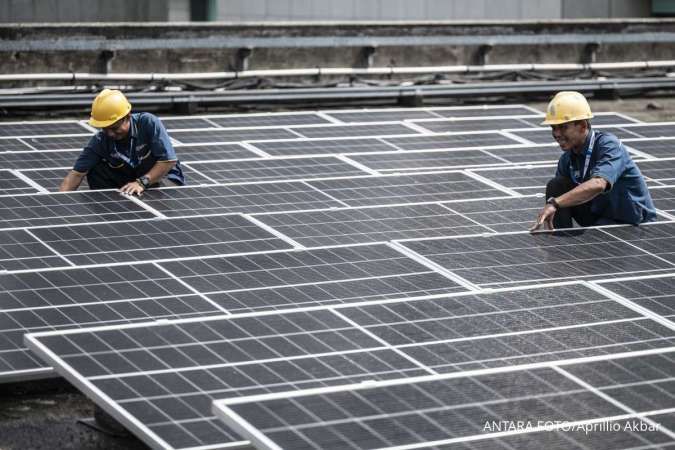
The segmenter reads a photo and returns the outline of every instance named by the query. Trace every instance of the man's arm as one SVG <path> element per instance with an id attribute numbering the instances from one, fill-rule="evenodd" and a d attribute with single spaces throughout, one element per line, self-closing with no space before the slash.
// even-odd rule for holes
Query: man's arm
<path id="1" fill-rule="evenodd" d="M 593 199 L 607 189 L 608 185 L 608 181 L 600 177 L 594 177 L 580 184 L 573 189 L 555 199 L 559 208 L 567 208 L 583 204 Z M 539 213 L 537 220 L 534 225 L 530 228 L 530 231 L 535 231 L 545 224 L 548 229 L 553 229 L 553 219 L 557 210 L 555 206 L 551 204 L 547 204 Z"/>
<path id="2" fill-rule="evenodd" d="M 158 182 L 167 175 L 170 170 L 176 165 L 176 161 L 157 161 L 149 171 L 145 174 L 149 179 L 149 184 L 151 185 Z M 131 195 L 135 194 L 138 195 L 142 193 L 145 189 L 138 181 L 133 181 L 123 186 L 120 190 L 122 192 Z"/>
<path id="3" fill-rule="evenodd" d="M 62 192 L 67 191 L 73 191 L 77 189 L 81 183 L 87 172 L 79 172 L 72 169 L 66 176 L 63 180 L 58 190 Z"/>

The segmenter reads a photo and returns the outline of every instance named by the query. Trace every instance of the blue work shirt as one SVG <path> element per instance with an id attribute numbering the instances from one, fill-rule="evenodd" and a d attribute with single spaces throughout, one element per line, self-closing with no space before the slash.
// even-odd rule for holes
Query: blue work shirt
<path id="1" fill-rule="evenodd" d="M 166 178 L 180 185 L 185 185 L 185 179 L 174 149 L 165 128 L 159 119 L 151 113 L 135 113 L 130 115 L 131 122 L 128 137 L 122 140 L 117 141 L 106 135 L 103 130 L 96 133 L 85 147 L 74 164 L 73 170 L 83 173 L 88 171 L 102 161 L 106 163 L 113 168 L 129 167 L 135 171 L 137 177 L 145 175 L 157 161 L 176 161 L 176 165 L 169 171 Z"/>
<path id="2" fill-rule="evenodd" d="M 656 220 L 656 211 L 645 181 L 639 169 L 623 145 L 617 137 L 610 133 L 595 130 L 595 140 L 590 159 L 589 168 L 584 167 L 583 179 L 579 183 L 594 177 L 600 177 L 607 181 L 608 185 L 604 192 L 591 200 L 591 212 L 598 217 L 597 224 L 619 223 L 636 224 Z M 570 172 L 570 165 L 578 172 L 585 162 L 585 156 L 583 152 L 578 155 L 571 151 L 566 151 L 559 159 L 556 175 L 567 177 L 575 181 L 575 177 Z M 591 136 L 591 130 L 584 145 L 584 150 L 589 147 Z"/>

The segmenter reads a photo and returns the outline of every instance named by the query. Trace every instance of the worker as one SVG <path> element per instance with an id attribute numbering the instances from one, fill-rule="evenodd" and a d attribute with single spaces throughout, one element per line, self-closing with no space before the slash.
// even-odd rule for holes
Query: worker
<path id="1" fill-rule="evenodd" d="M 616 224 L 637 224 L 655 220 L 656 216 L 655 208 L 644 178 L 622 143 L 613 134 L 592 129 L 590 120 L 593 116 L 586 98 L 580 92 L 564 91 L 555 95 L 548 105 L 545 120 L 542 125 L 551 125 L 552 134 L 564 153 L 559 159 L 555 176 L 547 184 L 545 197 L 546 203 L 530 231 L 536 231 L 544 225 L 549 229 L 573 228 L 572 218 L 581 226 Z"/>
<path id="2" fill-rule="evenodd" d="M 161 121 L 151 113 L 131 113 L 131 105 L 123 93 L 118 90 L 103 89 L 93 101 L 89 125 L 101 129 L 90 140 L 77 159 L 72 169 L 66 176 L 60 186 L 59 191 L 70 191 L 78 189 L 85 175 L 90 189 L 117 189 L 126 194 L 139 195 L 150 187 L 162 185 L 167 180 L 176 185 L 185 185 L 185 179 L 170 139 Z"/>

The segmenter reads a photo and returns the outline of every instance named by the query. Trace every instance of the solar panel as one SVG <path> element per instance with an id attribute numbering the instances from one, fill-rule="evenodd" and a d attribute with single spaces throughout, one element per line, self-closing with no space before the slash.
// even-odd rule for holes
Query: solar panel
<path id="1" fill-rule="evenodd" d="M 672 215 L 675 214 L 675 187 L 668 187 L 666 188 L 656 188 L 650 189 L 650 193 L 657 209 L 665 212 Z"/>
<path id="2" fill-rule="evenodd" d="M 174 146 L 178 159 L 183 162 L 188 162 L 208 160 L 218 160 L 233 159 L 250 158 L 258 155 L 240 144 L 198 144 L 196 145 L 176 145 Z"/>
<path id="3" fill-rule="evenodd" d="M 71 369 L 66 376 L 88 390 L 110 413 L 127 425 L 132 417 L 148 427 L 141 435 L 148 443 L 162 440 L 175 447 L 223 444 L 238 439 L 228 429 L 213 430 L 214 420 L 210 413 L 210 403 L 217 395 L 228 396 L 347 383 L 353 375 L 360 380 L 366 372 L 373 380 L 429 372 L 373 333 L 366 330 L 369 315 L 363 315 L 360 307 L 346 305 L 335 310 L 326 309 L 279 312 L 267 315 L 248 315 L 225 318 L 211 318 L 67 332 L 30 338 L 29 344 L 35 351 L 37 342 L 52 353 L 49 363 L 68 364 Z M 569 299 L 563 296 L 551 310 L 559 309 L 560 314 L 552 314 L 550 319 L 566 323 L 573 321 L 565 312 L 575 311 L 587 321 L 603 322 L 607 314 L 615 320 L 633 318 L 637 321 L 649 320 L 585 287 L 578 285 L 562 292 L 578 294 Z M 456 311 L 456 320 L 461 320 L 467 295 L 440 302 L 440 308 L 423 309 L 419 311 Z M 551 297 L 551 291 L 531 289 L 516 295 L 526 304 L 541 304 Z M 487 302 L 505 314 L 521 314 L 521 309 L 494 294 L 487 294 Z M 521 329 L 544 329 L 548 327 L 537 314 L 531 313 L 531 320 L 513 325 Z M 672 345 L 669 338 L 675 331 L 654 324 L 653 337 L 663 333 L 661 346 Z M 354 358 L 366 364 L 359 369 L 354 368 Z M 619 333 L 619 338 L 629 341 L 635 337 Z M 190 433 L 199 422 L 202 433 Z M 394 302 L 405 312 L 407 302 Z M 482 330 L 466 327 L 477 334 Z M 334 364 L 325 366 L 332 359 Z"/>
<path id="4" fill-rule="evenodd" d="M 285 129 L 264 128 L 262 129 L 210 129 L 183 131 L 174 131 L 170 133 L 171 137 L 181 143 L 219 143 L 255 140 L 286 139 L 299 137 L 297 135 Z"/>
<path id="5" fill-rule="evenodd" d="M 671 185 L 675 184 L 675 159 L 670 160 L 652 160 L 638 161 L 637 164 L 641 172 L 646 179 L 649 185 Z"/>
<path id="6" fill-rule="evenodd" d="M 409 258 L 391 247 L 381 244 L 360 246 L 327 248 L 273 253 L 265 255 L 245 255 L 222 258 L 165 262 L 161 265 L 231 313 L 256 312 L 304 307 L 310 307 L 378 300 L 433 295 L 467 290 L 463 286 L 443 275 Z"/>
<path id="7" fill-rule="evenodd" d="M 539 210 L 543 207 L 544 201 L 543 196 L 530 196 L 528 197 L 512 198 L 490 199 L 475 201 L 467 201 L 445 204 L 446 207 L 461 214 L 469 219 L 486 227 L 493 232 L 502 232 L 523 231 L 529 228 L 533 224 Z"/>
<path id="8" fill-rule="evenodd" d="M 39 192 L 36 188 L 27 183 L 25 180 L 8 170 L 0 170 L 0 196 L 5 195 L 32 193 Z"/>
<path id="9" fill-rule="evenodd" d="M 151 264 L 90 268 L 67 268 L 56 270 L 7 274 L 0 277 L 0 301 L 3 307 L 0 313 L 0 381 L 22 380 L 28 377 L 45 377 L 54 376 L 52 369 L 30 353 L 23 343 L 23 335 L 28 332 L 57 330 L 84 327 L 99 324 L 119 324 L 171 318 L 185 318 L 211 314 L 222 314 L 223 310 L 202 296 L 197 295 L 191 290 L 165 271 Z"/>
<path id="10" fill-rule="evenodd" d="M 591 120 L 593 126 L 628 124 L 639 123 L 639 121 L 635 119 L 622 114 L 612 113 L 594 113 L 594 116 Z M 521 120 L 525 121 L 532 125 L 540 127 L 545 125 L 541 125 L 543 117 L 537 118 L 522 118 Z"/>
<path id="11" fill-rule="evenodd" d="M 406 239 L 437 236 L 448 236 L 485 233 L 489 230 L 441 205 L 435 204 L 420 204 L 370 208 L 350 208 L 316 211 L 262 215 L 255 216 L 258 220 L 279 231 L 304 246 L 309 247 L 377 242 L 384 242 L 397 239 Z"/>
<path id="12" fill-rule="evenodd" d="M 379 151 L 387 151 L 396 150 L 397 148 L 380 139 L 372 138 L 360 138 L 356 139 L 336 139 L 314 140 L 271 141 L 265 142 L 256 142 L 252 144 L 256 148 L 272 156 L 314 155 L 345 153 L 359 153 Z"/>
<path id="13" fill-rule="evenodd" d="M 675 318 L 675 275 L 666 275 L 658 277 L 648 277 L 631 279 L 616 281 L 603 282 L 602 286 L 607 289 L 654 313 L 670 319 Z"/>
<path id="14" fill-rule="evenodd" d="M 2 138 L 0 141 L 0 156 L 5 152 L 12 152 L 16 151 L 29 150 L 31 149 L 25 142 L 20 139 L 14 138 Z"/>
<path id="15" fill-rule="evenodd" d="M 536 193 L 544 193 L 545 187 L 549 180 L 555 176 L 556 170 L 556 166 L 541 166 L 539 167 L 505 167 L 497 169 L 474 169 L 474 173 L 489 180 L 511 189 L 521 194 Z"/>
<path id="16" fill-rule="evenodd" d="M 52 121 L 50 122 L 22 122 L 0 123 L 0 136 L 18 137 L 23 136 L 32 136 L 81 133 L 91 131 L 77 121 Z"/>
<path id="17" fill-rule="evenodd" d="M 523 119 L 513 118 L 479 118 L 481 119 L 457 120 L 422 120 L 412 122 L 417 125 L 436 133 L 451 132 L 482 131 L 508 129 L 525 128 L 529 126 L 536 126 Z M 535 120 L 541 121 L 541 117 Z"/>
<path id="18" fill-rule="evenodd" d="M 379 124 L 357 125 L 334 125 L 311 127 L 298 127 L 292 128 L 292 130 L 308 138 L 352 137 L 361 136 L 386 136 L 397 135 L 418 134 L 417 131 L 402 124 L 397 124 Z"/>
<path id="19" fill-rule="evenodd" d="M 121 196 L 118 192 L 110 191 L 98 191 L 94 192 L 81 192 L 50 194 L 40 194 L 0 197 L 0 229 L 21 227 L 98 222 L 113 220 L 122 220 L 150 218 L 156 217 L 132 201 Z"/>
<path id="20" fill-rule="evenodd" d="M 589 229 L 580 234 L 576 231 L 560 231 L 556 233 L 541 233 L 532 235 L 528 233 L 459 238 L 421 240 L 405 242 L 405 246 L 474 284 L 486 287 L 519 283 L 532 283 L 570 278 L 579 279 L 628 273 L 636 274 L 672 270 L 675 266 L 663 259 L 662 253 L 667 255 L 668 248 L 652 254 L 637 248 L 647 243 L 637 237 L 629 243 L 624 242 L 605 231 Z M 671 225 L 654 224 L 641 227 L 655 227 L 653 233 L 670 229 Z M 667 246 L 668 241 L 662 243 Z"/>
<path id="21" fill-rule="evenodd" d="M 396 110 L 376 110 L 350 111 L 346 112 L 336 111 L 330 111 L 325 114 L 331 117 L 346 123 L 357 122 L 363 123 L 370 122 L 400 121 L 405 120 L 433 118 L 438 118 L 438 115 L 428 111 L 416 109 Z"/>
<path id="22" fill-rule="evenodd" d="M 407 137 L 387 138 L 383 140 L 403 150 L 438 150 L 458 148 L 484 147 L 521 144 L 520 142 L 510 138 L 500 133 L 494 132 L 483 132 L 479 133 L 472 133 L 456 134 Z"/>
<path id="23" fill-rule="evenodd" d="M 656 139 L 654 140 L 628 140 L 624 142 L 624 145 L 630 148 L 633 148 L 646 153 L 654 157 L 675 157 L 675 140 L 665 139 Z"/>
<path id="24" fill-rule="evenodd" d="M 453 172 L 433 173 L 395 176 L 374 176 L 350 179 L 320 180 L 310 181 L 309 184 L 326 194 L 342 202 L 347 206 L 362 206 L 395 204 L 407 202 L 411 203 L 458 200 L 472 198 L 503 196 L 504 192 L 498 190 L 486 184 L 480 183 L 463 173 Z"/>
<path id="25" fill-rule="evenodd" d="M 543 186 L 553 175 L 560 150 L 556 144 L 530 145 L 506 132 L 423 133 L 425 124 L 461 124 L 469 127 L 537 125 L 543 114 L 517 105 L 504 107 L 430 108 L 174 117 L 166 119 L 190 185 L 152 189 L 133 199 L 112 191 L 36 194 L 41 186 L 54 190 L 91 135 L 85 127 L 71 134 L 0 137 L 0 162 L 7 161 L 0 205 L 0 382 L 55 375 L 49 364 L 147 444 L 164 448 L 217 448 L 239 446 L 269 431 L 282 447 L 350 445 L 361 448 L 409 445 L 461 448 L 661 448 L 675 442 L 675 430 L 650 433 L 625 431 L 601 437 L 571 431 L 496 433 L 483 429 L 487 420 L 560 417 L 581 424 L 629 419 L 675 427 L 671 366 L 675 360 L 675 335 L 672 279 L 675 275 L 675 222 L 527 234 L 543 202 Z M 304 416 L 284 408 L 280 427 L 251 426 L 241 436 L 212 413 L 213 401 L 234 404 L 239 397 L 246 411 L 262 411 L 273 400 L 311 399 Z M 672 159 L 654 160 L 653 153 L 636 151 L 663 220 L 675 217 Z M 348 419 L 322 420 L 334 413 L 324 394 L 350 397 L 360 389 L 383 388 L 365 404 L 370 408 L 382 399 L 405 405 L 399 413 L 374 417 L 343 402 Z M 672 123 L 631 124 L 632 119 L 618 114 L 599 114 L 595 126 L 633 137 L 667 132 Z M 420 383 L 439 383 L 438 412 L 418 407 Z M 628 144 L 658 142 L 665 155 L 668 138 L 629 140 Z M 266 421 L 267 409 L 253 419 Z M 622 120 L 620 127 L 602 126 Z"/>
<path id="26" fill-rule="evenodd" d="M 658 124 L 654 125 L 648 124 L 637 124 L 633 126 L 627 127 L 626 126 L 625 130 L 635 134 L 639 137 L 651 138 L 666 137 L 666 138 L 675 136 L 675 124 L 671 123 L 665 123 L 663 124 Z"/>
<path id="27" fill-rule="evenodd" d="M 35 236 L 69 261 L 77 265 L 118 263 L 227 254 L 261 252 L 292 248 L 292 246 L 251 222 L 240 216 L 226 216 L 194 217 L 183 219 L 158 219 L 150 221 L 118 222 L 44 228 L 32 230 Z"/>
<path id="28" fill-rule="evenodd" d="M 473 107 L 441 108 L 430 108 L 427 110 L 444 117 L 475 117 L 473 116 L 483 117 L 500 116 L 498 117 L 509 116 L 543 115 L 541 112 L 525 106 L 512 106 L 502 107 L 480 106 L 475 106 Z"/>
<path id="29" fill-rule="evenodd" d="M 37 239 L 35 236 L 24 230 L 4 230 L 0 232 L 0 269 L 5 270 L 20 270 L 62 266 L 69 264 L 61 258 Z"/>
<path id="30" fill-rule="evenodd" d="M 513 164 L 524 164 L 548 162 L 557 162 L 562 154 L 561 148 L 557 145 L 544 145 L 534 146 L 526 146 L 506 148 L 497 148 L 484 151 L 489 153 L 505 160 Z"/>
<path id="31" fill-rule="evenodd" d="M 343 206 L 341 202 L 333 199 L 304 182 L 279 182 L 277 183 L 231 185 L 229 186 L 188 187 L 147 191 L 143 196 L 143 202 L 153 208 L 168 216 L 188 216 L 208 214 L 243 213 L 252 213 L 272 211 L 286 211 Z"/>
<path id="32" fill-rule="evenodd" d="M 254 181 L 273 180 L 287 180 L 329 177 L 344 177 L 364 175 L 368 173 L 350 164 L 334 157 L 314 157 L 312 158 L 273 159 L 260 158 L 255 160 L 196 163 L 190 163 L 190 167 L 218 182 Z"/>
<path id="33" fill-rule="evenodd" d="M 530 141 L 537 144 L 551 144 L 555 142 L 552 136 L 550 129 L 533 129 L 531 130 L 507 130 L 512 134 Z M 605 131 L 613 134 L 620 139 L 635 138 L 644 137 L 639 130 L 634 127 L 604 126 L 600 126 L 596 128 L 601 131 Z"/>
<path id="34" fill-rule="evenodd" d="M 35 150 L 81 150 L 88 144 L 92 137 L 92 134 L 82 135 L 59 136 L 43 137 L 27 137 L 22 140 Z"/>
<path id="35" fill-rule="evenodd" d="M 440 377 L 421 377 L 410 380 L 394 380 L 339 387 L 258 396 L 218 403 L 215 409 L 223 419 L 249 437 L 256 448 L 267 449 L 334 448 L 369 449 L 434 447 L 439 448 L 465 444 L 462 448 L 474 448 L 492 437 L 501 439 L 505 433 L 490 432 L 486 425 L 523 422 L 518 434 L 544 431 L 546 423 L 565 431 L 564 436 L 556 436 L 560 445 L 551 447 L 551 439 L 545 439 L 541 448 L 604 448 L 583 445 L 591 439 L 583 437 L 585 424 L 606 421 L 626 422 L 630 419 L 641 424 L 638 412 L 628 412 L 626 406 L 599 395 L 592 389 L 575 382 L 563 369 L 552 367 L 454 378 Z M 654 448 L 665 443 L 674 444 L 673 437 L 656 429 L 644 435 L 636 432 L 620 436 L 622 440 Z M 568 437 L 566 433 L 578 423 L 580 432 Z M 619 425 L 618 429 L 631 431 L 630 427 Z M 526 446 L 532 443 L 521 440 Z M 609 441 L 616 443 L 616 436 Z M 510 448 L 534 448 L 518 446 Z"/>
<path id="36" fill-rule="evenodd" d="M 182 129 L 216 128 L 219 127 L 214 123 L 209 121 L 202 118 L 191 118 L 174 117 L 170 118 L 161 118 L 162 123 L 168 131 L 172 131 Z"/>
<path id="37" fill-rule="evenodd" d="M 349 158 L 373 170 L 384 172 L 401 171 L 447 169 L 483 165 L 502 165 L 509 162 L 492 154 L 486 150 L 475 149 L 473 150 L 420 151 L 393 152 L 362 155 L 350 155 Z"/>
<path id="38" fill-rule="evenodd" d="M 81 150 L 73 151 L 49 151 L 41 152 L 31 151 L 23 152 L 0 153 L 0 166 L 9 169 L 17 169 L 21 170 L 32 169 L 60 167 L 71 167 L 74 163 L 79 155 Z"/>
<path id="39" fill-rule="evenodd" d="M 295 113 L 291 114 L 283 113 L 281 114 L 262 114 L 230 115 L 218 117 L 219 116 L 207 116 L 209 121 L 225 128 L 230 127 L 247 127 L 278 126 L 308 125 L 317 124 L 328 124 L 332 122 L 314 113 Z"/>

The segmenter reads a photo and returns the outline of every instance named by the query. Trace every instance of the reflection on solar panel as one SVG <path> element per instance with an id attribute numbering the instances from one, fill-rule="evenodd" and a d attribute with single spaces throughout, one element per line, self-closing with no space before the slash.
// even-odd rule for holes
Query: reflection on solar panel
<path id="1" fill-rule="evenodd" d="M 64 123 L 29 124 L 0 139 L 0 161 L 4 166 L 0 197 L 0 382 L 61 374 L 150 446 L 165 448 L 219 448 L 254 444 L 291 448 L 375 447 L 502 448 L 662 448 L 675 445 L 675 399 L 672 376 L 675 359 L 675 282 L 675 166 L 668 156 L 669 140 L 642 137 L 672 132 L 673 123 L 640 124 L 618 114 L 598 114 L 594 126 L 627 135 L 651 188 L 662 221 L 652 224 L 530 234 L 526 231 L 544 202 L 543 189 L 561 153 L 557 144 L 528 145 L 526 127 L 538 126 L 542 113 L 516 104 L 503 107 L 456 107 L 175 117 L 166 119 L 190 185 L 150 189 L 138 198 L 112 191 L 37 193 L 56 188 L 91 135 L 86 127 L 45 134 Z M 502 433 L 484 429 L 486 421 L 568 420 L 582 425 L 631 421 L 662 427 L 652 432 L 624 430 L 612 434 L 533 429 Z M 423 128 L 457 126 L 468 131 L 492 126 L 520 128 L 521 140 L 508 132 L 425 132 Z M 533 128 L 531 136 L 544 133 L 550 142 L 550 130 Z"/>

